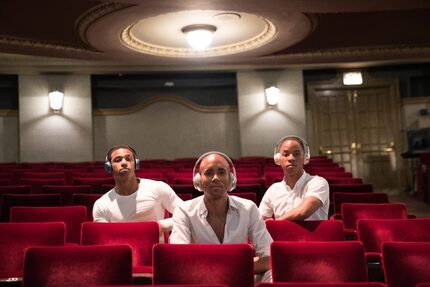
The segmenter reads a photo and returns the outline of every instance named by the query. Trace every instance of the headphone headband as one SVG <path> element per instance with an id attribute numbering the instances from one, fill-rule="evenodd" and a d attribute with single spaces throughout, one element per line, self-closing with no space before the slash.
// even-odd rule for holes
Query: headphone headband
<path id="1" fill-rule="evenodd" d="M 199 157 L 194 166 L 193 171 L 193 182 L 194 188 L 200 191 L 203 191 L 201 187 L 201 178 L 199 170 L 200 169 L 200 165 L 203 160 L 203 159 L 212 154 L 217 154 L 225 158 L 228 163 L 230 170 L 229 176 L 230 180 L 230 187 L 229 185 L 228 191 L 232 191 L 236 186 L 237 180 L 236 175 L 236 171 L 233 163 L 231 159 L 225 154 L 221 152 L 215 151 L 211 151 L 205 153 Z"/>
<path id="2" fill-rule="evenodd" d="M 280 152 L 279 150 L 282 145 L 285 141 L 289 139 L 293 139 L 298 141 L 302 147 L 304 152 L 304 163 L 305 165 L 309 163 L 310 157 L 310 150 L 309 146 L 306 141 L 302 138 L 298 136 L 294 135 L 287 135 L 279 140 L 274 149 L 274 160 L 277 165 L 280 165 Z"/>

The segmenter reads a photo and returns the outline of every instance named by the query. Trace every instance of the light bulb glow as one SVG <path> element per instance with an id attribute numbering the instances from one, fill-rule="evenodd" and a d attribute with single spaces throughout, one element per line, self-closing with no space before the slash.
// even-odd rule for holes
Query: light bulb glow
<path id="1" fill-rule="evenodd" d="M 270 87 L 265 89 L 266 100 L 268 105 L 273 106 L 277 105 L 279 101 L 280 95 L 280 89 L 274 86 L 272 86 Z"/>
<path id="2" fill-rule="evenodd" d="M 186 36 L 188 44 L 195 50 L 203 50 L 207 48 L 211 43 L 213 38 L 213 34 L 216 30 L 216 26 L 201 24 L 193 24 L 182 28 L 182 31 Z"/>
<path id="3" fill-rule="evenodd" d="M 343 84 L 346 85 L 361 85 L 363 82 L 363 80 L 361 72 L 347 72 L 343 74 Z"/>
<path id="4" fill-rule="evenodd" d="M 48 94 L 49 96 L 49 105 L 51 109 L 57 112 L 62 109 L 63 104 L 64 93 L 57 91 L 53 91 Z"/>

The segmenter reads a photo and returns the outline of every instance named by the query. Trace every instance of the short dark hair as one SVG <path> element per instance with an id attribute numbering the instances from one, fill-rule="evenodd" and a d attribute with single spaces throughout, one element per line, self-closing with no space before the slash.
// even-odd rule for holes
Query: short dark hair
<path id="1" fill-rule="evenodd" d="M 109 149 L 109 150 L 106 156 L 106 161 L 111 162 L 112 159 L 111 156 L 113 152 L 119 149 L 127 149 L 132 152 L 135 162 L 137 158 L 137 154 L 135 150 L 129 146 L 124 144 L 118 144 L 120 145 L 116 145 Z"/>

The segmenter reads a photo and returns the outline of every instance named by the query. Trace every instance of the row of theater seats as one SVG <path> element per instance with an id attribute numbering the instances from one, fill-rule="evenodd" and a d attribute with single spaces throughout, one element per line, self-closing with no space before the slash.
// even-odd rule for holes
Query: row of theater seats
<path id="1" fill-rule="evenodd" d="M 249 244 L 193 244 L 189 245 L 159 244 L 158 225 L 154 222 L 102 223 L 84 222 L 81 227 L 80 244 L 70 244 L 65 241 L 67 231 L 64 222 L 0 223 L 0 281 L 13 280 L 12 278 L 23 278 L 23 286 L 88 286 L 92 284 L 132 284 L 132 278 L 152 278 L 153 284 L 222 284 L 235 287 L 253 286 L 253 250 Z M 304 221 L 267 221 L 267 227 L 275 241 L 271 246 L 271 267 L 274 282 L 331 282 L 369 282 L 368 269 L 377 252 L 380 267 L 386 280 L 373 286 L 403 287 L 413 287 L 419 283 L 430 281 L 430 219 L 379 220 L 362 220 L 358 222 L 359 240 L 344 240 L 341 222 L 334 220 L 308 222 Z"/>
<path id="2" fill-rule="evenodd" d="M 106 182 L 113 177 L 103 172 L 103 163 L 88 162 L 89 165 L 75 166 L 71 168 L 64 167 L 60 168 L 58 163 L 32 163 L 22 164 L 0 163 L 0 184 L 28 184 L 29 180 L 35 178 L 39 179 L 43 178 L 52 180 L 44 184 L 59 185 L 62 183 L 67 185 L 80 184 L 79 180 L 83 178 L 103 178 Z M 235 160 L 235 166 L 239 183 L 261 183 L 266 188 L 276 181 L 282 179 L 282 171 L 280 167 L 275 165 L 272 159 L 268 159 L 259 157 L 248 157 L 247 159 Z M 163 161 L 160 164 L 155 161 L 141 161 L 142 169 L 137 171 L 137 175 L 147 178 L 163 180 L 170 184 L 185 183 L 191 183 L 193 168 L 196 159 L 189 159 L 186 161 Z M 311 174 L 317 174 L 326 177 L 330 183 L 361 183 L 361 179 L 353 178 L 351 174 L 327 157 L 311 157 L 310 163 L 304 167 Z M 254 181 L 259 178 L 262 181 Z M 54 179 L 58 181 L 53 183 Z"/>
<path id="3" fill-rule="evenodd" d="M 61 198 L 61 205 L 83 204 L 92 209 L 92 203 L 102 194 L 114 187 L 113 179 L 109 178 L 106 182 L 104 178 L 82 178 L 78 185 L 49 185 L 51 179 L 40 178 L 34 180 L 31 185 L 14 185 L 0 186 L 0 204 L 2 194 L 60 194 Z M 347 184 L 330 184 L 330 199 L 331 203 L 329 213 L 330 216 L 340 212 L 340 205 L 344 202 L 350 202 L 379 203 L 388 202 L 388 196 L 383 193 L 374 193 L 373 188 L 371 184 L 357 183 L 351 183 Z M 240 196 L 253 200 L 258 206 L 266 190 L 261 184 L 256 183 L 244 184 L 238 183 L 236 188 L 233 194 L 242 194 Z M 188 199 L 190 194 L 194 198 L 203 194 L 195 189 L 192 184 L 186 183 L 184 184 L 170 184 L 174 191 L 182 197 Z M 0 221 L 8 221 L 8 210 L 0 212 Z M 40 200 L 35 200 L 33 205 L 39 205 Z M 91 196 L 83 196 L 83 194 L 95 194 Z M 75 193 L 78 197 L 75 201 Z M 53 203 L 48 205 L 57 205 Z M 1 214 L 7 214 L 2 216 Z"/>
<path id="4" fill-rule="evenodd" d="M 88 206 L 81 205 L 67 206 L 55 206 L 52 202 L 57 203 L 59 199 L 59 194 L 45 195 L 25 195 L 3 194 L 1 205 L 3 209 L 4 222 L 43 221 L 60 221 L 65 222 L 68 229 L 68 237 L 75 238 L 70 242 L 79 242 L 80 226 L 84 221 L 92 221 L 92 206 L 99 195 L 87 194 L 78 194 L 74 196 L 74 199 L 88 202 Z M 332 216 L 331 219 L 341 221 L 344 238 L 349 239 L 357 239 L 357 222 L 361 219 L 412 219 L 416 216 L 407 213 L 406 206 L 402 203 L 344 203 L 341 209 L 341 213 Z M 244 196 L 249 195 L 246 193 L 238 193 L 237 196 Z M 41 206 L 30 206 L 35 204 L 39 202 Z M 188 199 L 192 199 L 191 195 L 188 195 Z M 40 202 L 41 199 L 45 199 L 45 202 Z M 166 218 L 172 215 L 166 214 Z"/>
<path id="5" fill-rule="evenodd" d="M 20 186 L 27 185 L 31 187 L 31 193 L 62 193 L 64 206 L 72 203 L 72 193 L 104 193 L 114 186 L 114 181 L 111 174 L 106 174 L 103 170 L 102 162 L 87 162 L 85 163 L 71 163 L 67 164 L 53 163 L 24 163 L 18 164 L 14 163 L 0 164 L 0 194 L 8 192 L 12 193 L 13 186 Z M 274 165 L 272 158 L 256 157 L 248 157 L 235 160 L 238 182 L 235 192 L 250 192 L 255 193 L 257 206 L 259 204 L 267 188 L 274 182 L 282 180 L 283 176 L 281 167 Z M 181 159 L 172 161 L 141 160 L 142 169 L 136 172 L 138 176 L 158 180 L 163 180 L 170 184 L 177 194 L 190 193 L 195 197 L 202 195 L 192 186 L 192 167 L 197 159 Z M 352 174 L 345 171 L 343 167 L 326 157 L 312 157 L 309 164 L 304 167 L 310 174 L 317 174 L 324 177 L 329 181 L 331 193 L 336 191 L 372 192 L 372 186 L 368 184 L 363 184 L 361 178 L 354 178 Z M 81 190 L 74 190 L 73 186 L 82 186 Z M 335 211 L 331 207 L 330 216 Z"/>

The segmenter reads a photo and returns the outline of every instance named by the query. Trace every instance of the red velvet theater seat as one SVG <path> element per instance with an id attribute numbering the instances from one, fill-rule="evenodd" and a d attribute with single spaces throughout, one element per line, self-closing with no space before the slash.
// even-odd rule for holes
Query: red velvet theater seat
<path id="1" fill-rule="evenodd" d="M 430 242 L 387 242 L 382 245 L 382 255 L 384 272 L 386 280 L 387 287 L 415 287 L 415 285 L 421 282 L 428 282 L 430 279 Z"/>
<path id="2" fill-rule="evenodd" d="M 362 193 L 367 192 L 373 192 L 373 187 L 371 184 L 367 184 L 361 183 L 362 184 L 357 183 L 355 184 L 330 184 L 330 193 L 341 192 L 358 192 Z"/>
<path id="3" fill-rule="evenodd" d="M 57 186 L 48 185 L 43 187 L 42 192 L 43 193 L 53 194 L 57 193 L 61 195 L 62 200 L 62 204 L 63 206 L 67 206 L 72 205 L 73 198 L 73 194 L 87 194 L 91 193 L 91 186 L 87 185 L 75 186 L 71 185 Z"/>
<path id="4" fill-rule="evenodd" d="M 74 286 L 80 287 L 96 285 L 111 284 L 132 284 L 132 254 L 131 247 L 126 245 L 112 245 L 110 246 L 75 246 L 53 247 L 31 247 L 26 251 L 23 278 L 23 287 Z"/>
<path id="5" fill-rule="evenodd" d="M 11 214 L 10 218 L 11 222 L 64 222 L 66 226 L 66 242 L 80 244 L 80 239 L 81 225 L 87 218 L 86 206 L 62 206 L 60 207 L 13 207 L 11 210 Z"/>
<path id="6" fill-rule="evenodd" d="M 65 241 L 65 227 L 64 223 L 58 222 L 53 223 L 0 223 L 0 282 L 13 278 L 21 278 L 24 265 L 24 254 L 26 249 L 31 246 L 60 245 L 64 245 Z"/>
<path id="7" fill-rule="evenodd" d="M 363 245 L 357 241 L 306 242 L 291 242 L 274 241 L 271 245 L 271 261 L 273 282 L 365 282 L 368 280 L 367 275 L 367 268 L 365 260 Z"/>
<path id="8" fill-rule="evenodd" d="M 134 277 L 149 277 L 152 272 L 152 251 L 153 245 L 159 242 L 159 227 L 157 222 L 118 222 L 114 223 L 90 222 L 86 222 L 82 224 L 81 245 L 112 245 L 126 244 L 131 246 L 133 257 L 133 273 Z"/>
<path id="9" fill-rule="evenodd" d="M 403 203 L 382 203 L 378 204 L 370 203 L 344 203 L 341 207 L 341 214 L 344 225 L 345 236 L 350 237 L 356 237 L 356 224 L 359 219 L 407 219 L 408 217 L 405 204 Z"/>
<path id="10" fill-rule="evenodd" d="M 389 201 L 388 195 L 385 193 L 377 193 L 363 192 L 365 193 L 357 192 L 335 192 L 332 196 L 334 207 L 334 213 L 341 213 L 341 205 L 344 203 L 388 203 Z"/>
<path id="11" fill-rule="evenodd" d="M 274 241 L 343 241 L 344 239 L 343 226 L 341 221 L 335 220 L 307 221 L 272 220 L 266 220 L 266 227 Z"/>
<path id="12" fill-rule="evenodd" d="M 15 206 L 45 206 L 43 207 L 50 206 L 61 206 L 61 194 L 3 194 L 0 208 L 1 214 L 1 221 L 6 222 L 10 222 L 10 209 Z"/>
<path id="13" fill-rule="evenodd" d="M 228 194 L 234 196 L 235 196 L 246 199 L 253 201 L 256 205 L 257 203 L 257 197 L 256 193 L 252 192 L 232 192 Z"/>
<path id="14" fill-rule="evenodd" d="M 103 194 L 74 194 L 72 200 L 73 205 L 81 205 L 86 206 L 87 210 L 87 221 L 93 221 L 93 217 L 92 213 L 93 209 L 93 206 L 96 200 L 100 198 Z"/>
<path id="15" fill-rule="evenodd" d="M 2 198 L 3 194 L 31 194 L 31 187 L 27 185 L 10 185 L 6 186 L 0 186 L 0 209 L 1 207 Z M 1 210 L 0 212 L 0 219 L 1 217 Z"/>
<path id="16" fill-rule="evenodd" d="M 358 239 L 363 243 L 368 261 L 381 261 L 381 248 L 383 243 L 388 242 L 430 242 L 430 218 L 418 218 L 416 219 L 364 219 L 358 220 L 357 225 Z"/>
<path id="17" fill-rule="evenodd" d="M 73 185 L 90 185 L 92 190 L 91 193 L 97 194 L 98 193 L 103 193 L 102 185 L 105 184 L 115 184 L 115 180 L 111 177 L 99 177 L 91 178 L 87 177 L 84 177 L 80 178 L 74 178 L 73 181 Z"/>
<path id="18" fill-rule="evenodd" d="M 282 282 L 278 282 L 276 283 L 261 283 L 257 284 L 257 287 L 385 287 L 385 284 L 384 284 L 380 282 L 337 282 L 339 283 L 333 282 L 328 283 L 312 282 L 290 283 Z"/>
<path id="19" fill-rule="evenodd" d="M 37 194 L 42 193 L 43 187 L 46 185 L 65 185 L 65 180 L 62 178 L 22 178 L 20 179 L 19 180 L 19 184 L 24 185 L 30 185 L 33 194 Z"/>
<path id="20" fill-rule="evenodd" d="M 254 287 L 253 264 L 253 252 L 251 246 L 247 244 L 159 244 L 154 246 L 153 261 L 154 272 L 153 277 L 153 284 L 225 284 L 231 287 Z"/>

